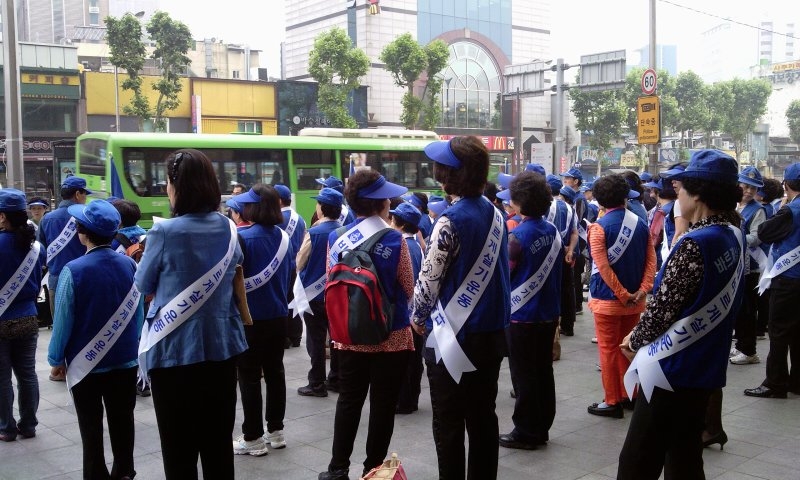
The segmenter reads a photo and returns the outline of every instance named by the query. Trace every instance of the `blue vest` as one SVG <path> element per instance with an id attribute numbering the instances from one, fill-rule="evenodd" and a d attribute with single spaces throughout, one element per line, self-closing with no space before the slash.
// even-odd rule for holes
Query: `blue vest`
<path id="1" fill-rule="evenodd" d="M 403 240 L 402 235 L 397 231 L 392 229 L 383 234 L 380 240 L 369 253 L 375 265 L 380 283 L 388 299 L 394 306 L 394 316 L 391 330 L 398 330 L 410 326 L 409 317 L 408 299 L 397 279 L 397 274 L 400 261 L 400 251 Z M 329 248 L 334 245 L 339 236 L 337 231 L 333 231 L 330 235 L 328 240 Z M 355 223 L 341 227 L 343 233 L 353 227 Z M 358 218 L 355 222 L 361 222 L 364 218 Z"/>
<path id="2" fill-rule="evenodd" d="M 637 215 L 641 220 L 647 224 L 647 212 L 645 208 L 642 204 L 639 199 L 628 199 L 627 202 L 627 209 L 631 211 Z"/>
<path id="3" fill-rule="evenodd" d="M 510 287 L 512 291 L 527 281 L 542 265 L 545 261 L 555 237 L 559 234 L 554 225 L 540 217 L 526 219 L 517 226 L 511 234 L 519 240 L 522 254 L 515 268 L 511 273 L 510 282 Z M 513 322 L 529 323 L 555 320 L 560 315 L 561 281 L 561 272 L 563 263 L 564 249 L 560 248 L 557 254 L 555 262 L 544 284 L 537 294 L 516 312 L 510 315 Z"/>
<path id="4" fill-rule="evenodd" d="M 303 217 L 298 214 L 298 221 L 296 226 L 290 237 L 291 244 L 293 252 L 298 252 L 302 244 L 302 241 L 305 235 L 306 226 Z M 281 229 L 286 230 L 292 211 L 290 210 L 283 210 L 282 213 L 284 219 L 280 226 Z M 294 269 L 296 264 L 296 260 L 294 257 L 290 259 L 291 268 Z"/>
<path id="5" fill-rule="evenodd" d="M 56 239 L 72 217 L 67 211 L 67 207 L 76 203 L 68 199 L 60 202 L 59 208 L 48 213 L 42 218 L 38 232 L 39 238 L 45 249 Z M 70 261 L 82 256 L 86 253 L 86 247 L 80 243 L 77 232 L 67 244 L 47 265 L 51 276 L 58 276 L 62 268 Z"/>
<path id="6" fill-rule="evenodd" d="M 716 389 L 726 385 L 726 372 L 734 322 L 741 305 L 744 288 L 744 280 L 740 279 L 729 313 L 726 317 L 718 319 L 719 324 L 710 332 L 687 348 L 660 361 L 662 369 L 671 386 L 681 388 Z M 691 238 L 699 245 L 704 264 L 704 272 L 699 291 L 691 304 L 677 313 L 676 320 L 689 316 L 704 306 L 721 291 L 735 273 L 740 253 L 737 240 L 727 226 L 713 225 L 689 232 L 678 241 L 673 252 L 677 250 L 678 245 L 687 238 Z M 658 291 L 665 269 L 663 265 L 656 278 L 654 291 Z M 726 254 L 735 261 L 724 261 Z"/>
<path id="7" fill-rule="evenodd" d="M 311 246 L 307 263 L 304 269 L 299 272 L 299 277 L 305 288 L 308 287 L 326 273 L 326 267 L 328 240 L 329 234 L 341 226 L 338 221 L 328 220 L 330 221 L 321 222 L 308 230 Z M 316 300 L 324 303 L 324 289 L 316 297 L 307 299 L 310 301 Z"/>
<path id="8" fill-rule="evenodd" d="M 784 239 L 774 243 L 772 246 L 771 260 L 774 262 L 783 255 L 789 252 L 800 245 L 800 202 L 796 199 L 785 205 L 790 209 L 792 216 L 793 228 L 791 233 Z M 800 279 L 800 264 L 797 264 L 791 268 L 782 272 L 780 276 L 793 279 Z"/>
<path id="9" fill-rule="evenodd" d="M 422 249 L 415 236 L 404 237 L 409 250 L 409 252 L 411 259 L 412 265 L 412 269 L 415 283 L 418 278 L 422 263 Z"/>
<path id="10" fill-rule="evenodd" d="M 481 196 L 463 198 L 448 208 L 443 214 L 450 220 L 460 240 L 460 250 L 458 256 L 449 266 L 445 276 L 440 283 L 439 299 L 444 307 L 451 301 L 455 301 L 453 297 L 481 253 L 483 246 L 490 231 L 495 210 L 494 206 Z M 510 308 L 510 290 L 506 227 L 502 226 L 499 233 L 500 243 L 497 247 L 497 261 L 493 274 L 479 302 L 472 311 L 465 324 L 458 334 L 459 341 L 463 341 L 465 334 L 471 333 L 492 332 L 506 328 L 509 322 Z M 432 323 L 429 318 L 426 323 L 427 329 L 432 329 Z"/>
<path id="11" fill-rule="evenodd" d="M 676 231 L 676 227 L 674 217 L 670 215 L 673 209 L 675 201 L 671 201 L 662 207 L 661 208 L 665 215 L 664 222 L 664 228 L 665 228 L 668 245 L 672 245 L 672 242 Z"/>
<path id="12" fill-rule="evenodd" d="M 39 256 L 32 267 L 33 270 L 25 284 L 0 318 L 0 321 L 10 320 L 28 316 L 37 316 L 36 302 L 42 278 L 42 270 L 45 264 L 46 254 L 45 248 L 41 247 Z M 0 231 L 0 268 L 0 288 L 5 285 L 20 265 L 30 250 L 20 250 L 15 245 L 15 235 L 8 231 Z"/>
<path id="13" fill-rule="evenodd" d="M 290 287 L 291 265 L 295 252 L 291 242 L 288 249 L 277 270 L 266 284 L 247 293 L 247 301 L 253 321 L 274 319 L 288 316 L 288 303 L 287 294 Z M 239 235 L 244 243 L 244 254 L 243 271 L 245 279 L 261 272 L 274 257 L 280 245 L 281 235 L 280 228 L 255 224 L 246 229 L 239 230 Z"/>
<path id="14" fill-rule="evenodd" d="M 70 363 L 106 323 L 119 307 L 134 283 L 134 275 L 136 271 L 136 264 L 131 258 L 117 253 L 109 247 L 98 247 L 80 258 L 69 262 L 68 266 L 72 276 L 74 293 L 75 311 L 75 322 L 65 349 L 65 357 Z M 121 336 L 102 360 L 96 365 L 97 369 L 107 368 L 133 361 L 137 358 L 139 332 L 135 324 L 129 324 L 122 332 Z"/>
<path id="15" fill-rule="evenodd" d="M 638 220 L 634 232 L 630 238 L 630 242 L 624 253 L 612 267 L 615 274 L 626 290 L 630 292 L 636 292 L 642 283 L 647 255 L 647 245 L 649 237 L 649 231 L 643 222 Z M 598 220 L 597 224 L 601 226 L 605 234 L 605 240 L 606 250 L 610 249 L 615 243 L 623 223 L 625 209 L 619 208 L 608 213 Z M 611 289 L 603 280 L 599 272 L 592 275 L 590 279 L 590 291 L 593 298 L 604 300 L 613 300 L 617 298 Z"/>
<path id="16" fill-rule="evenodd" d="M 427 214 L 423 214 L 418 224 L 418 227 L 422 233 L 424 239 L 429 238 L 432 232 L 433 226 L 430 216 Z"/>
<path id="17" fill-rule="evenodd" d="M 744 221 L 742 223 L 741 227 L 745 235 L 749 234 L 751 221 L 759 209 L 767 210 L 760 203 L 755 200 L 751 200 L 742 210 L 740 213 Z M 746 258 L 748 258 L 750 263 L 750 273 L 757 273 L 759 267 L 757 262 L 748 254 Z M 765 254 L 769 254 L 768 244 L 761 244 L 759 246 Z"/>

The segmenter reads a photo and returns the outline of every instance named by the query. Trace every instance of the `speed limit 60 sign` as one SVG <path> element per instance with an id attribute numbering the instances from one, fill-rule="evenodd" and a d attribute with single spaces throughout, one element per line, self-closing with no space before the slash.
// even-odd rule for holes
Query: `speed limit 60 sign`
<path id="1" fill-rule="evenodd" d="M 656 73 L 654 69 L 647 69 L 643 74 L 641 79 L 641 83 L 642 91 L 644 95 L 650 95 L 654 94 L 656 90 L 657 80 Z"/>

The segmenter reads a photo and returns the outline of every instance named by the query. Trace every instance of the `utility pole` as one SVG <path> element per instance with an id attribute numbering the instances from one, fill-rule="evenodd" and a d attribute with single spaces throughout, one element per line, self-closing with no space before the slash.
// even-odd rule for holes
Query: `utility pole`
<path id="1" fill-rule="evenodd" d="M 649 67 L 654 70 L 656 70 L 656 55 L 657 51 L 656 36 L 656 0 L 650 0 L 649 17 Z M 655 176 L 659 171 L 658 162 L 658 144 L 653 144 L 649 146 L 649 166 L 648 171 Z M 658 95 L 657 89 L 655 93 L 655 95 Z"/>
<path id="2" fill-rule="evenodd" d="M 20 76 L 17 36 L 16 10 L 14 0 L 3 0 L 3 9 L 2 13 L 3 23 L 3 47 L 4 63 L 3 67 L 5 111 L 5 155 L 7 166 L 7 187 L 14 188 L 25 191 L 22 142 Z"/>
<path id="3" fill-rule="evenodd" d="M 553 160 L 552 172 L 559 172 L 561 169 L 560 161 L 566 156 L 565 145 L 564 108 L 564 70 L 570 66 L 564 64 L 563 58 L 558 58 L 556 62 L 556 98 L 555 127 L 556 131 L 555 140 L 555 158 Z"/>
<path id="4" fill-rule="evenodd" d="M 515 151 L 515 158 L 513 166 L 513 173 L 515 174 L 519 173 L 522 169 L 524 152 L 522 142 L 522 123 L 523 119 L 522 112 L 522 106 L 519 86 L 516 90 L 517 112 L 517 137 L 515 143 L 516 148 Z"/>

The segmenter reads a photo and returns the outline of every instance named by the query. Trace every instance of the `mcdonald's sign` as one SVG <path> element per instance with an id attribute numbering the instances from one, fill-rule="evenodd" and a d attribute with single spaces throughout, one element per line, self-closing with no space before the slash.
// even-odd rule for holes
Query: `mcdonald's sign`
<path id="1" fill-rule="evenodd" d="M 515 137 L 497 136 L 478 136 L 489 151 L 509 151 L 515 149 Z M 457 135 L 439 135 L 440 140 L 450 140 Z"/>

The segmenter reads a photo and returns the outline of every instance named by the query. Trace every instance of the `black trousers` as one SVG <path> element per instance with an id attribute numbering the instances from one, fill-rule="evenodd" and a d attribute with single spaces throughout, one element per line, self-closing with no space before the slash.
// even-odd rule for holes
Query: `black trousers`
<path id="1" fill-rule="evenodd" d="M 429 381 L 433 414 L 433 434 L 437 452 L 439 475 L 440 480 L 463 480 L 465 476 L 465 427 L 469 438 L 469 453 L 466 462 L 466 478 L 470 480 L 493 480 L 497 478 L 499 447 L 499 430 L 496 412 L 496 402 L 500 364 L 506 352 L 504 331 L 467 335 L 461 345 L 477 370 L 462 374 L 460 383 L 456 383 L 448 372 L 443 362 L 435 363 L 433 349 L 425 348 L 426 367 Z"/>
<path id="2" fill-rule="evenodd" d="M 707 404 L 712 390 L 688 389 L 676 389 L 672 392 L 656 387 L 649 401 L 643 395 L 639 395 L 620 456 L 617 476 L 617 480 L 657 480 L 663 468 L 665 480 L 705 480 L 702 455 L 703 451 L 702 435 Z"/>
<path id="3" fill-rule="evenodd" d="M 583 285 L 582 278 L 586 265 L 586 257 L 579 253 L 580 254 L 574 255 L 575 263 L 573 267 L 573 283 L 575 295 L 575 311 L 583 311 Z"/>
<path id="4" fill-rule="evenodd" d="M 777 391 L 784 392 L 791 390 L 795 392 L 800 391 L 800 318 L 797 313 L 797 295 L 800 290 L 800 279 L 793 279 L 780 277 L 772 278 L 770 293 L 770 316 L 768 328 L 769 332 L 770 348 L 766 368 L 766 379 L 762 384 Z M 790 372 L 786 357 L 790 357 L 792 367 Z"/>
<path id="5" fill-rule="evenodd" d="M 238 359 L 238 381 L 241 394 L 244 418 L 242 428 L 245 441 L 251 441 L 263 436 L 264 430 L 261 411 L 265 410 L 264 418 L 266 419 L 268 432 L 284 429 L 283 423 L 286 407 L 286 388 L 284 364 L 284 340 L 286 336 L 286 317 L 265 320 L 254 320 L 253 325 L 244 326 L 246 339 L 249 347 Z M 262 397 L 261 380 L 262 374 L 266 387 L 266 403 Z"/>
<path id="6" fill-rule="evenodd" d="M 348 469 L 360 420 L 361 413 L 368 391 L 370 403 L 369 421 L 366 445 L 366 458 L 363 463 L 365 472 L 381 464 L 386 457 L 393 432 L 395 412 L 401 382 L 408 364 L 409 351 L 369 353 L 340 350 L 338 354 L 339 366 L 339 394 L 336 406 L 332 452 L 329 471 Z"/>
<path id="7" fill-rule="evenodd" d="M 767 289 L 764 293 L 759 296 L 756 329 L 757 336 L 766 335 L 769 317 L 770 289 Z"/>
<path id="8" fill-rule="evenodd" d="M 512 381 L 516 394 L 516 400 L 513 416 L 514 432 L 518 438 L 528 442 L 545 442 L 549 440 L 549 430 L 553 423 L 556 412 L 556 395 L 553 368 L 552 348 L 557 321 L 531 323 L 512 323 L 506 331 L 509 351 L 509 364 Z"/>
<path id="9" fill-rule="evenodd" d="M 576 315 L 576 303 L 574 282 L 573 273 L 573 267 L 566 263 L 562 264 L 561 291 L 561 329 L 566 332 L 573 332 Z"/>
<path id="10" fill-rule="evenodd" d="M 136 402 L 136 367 L 86 375 L 84 379 L 72 388 L 73 396 L 83 448 L 83 480 L 115 480 L 127 476 L 131 477 L 135 475 L 133 454 L 135 430 L 133 413 Z M 110 475 L 104 458 L 103 428 L 104 405 L 113 457 L 112 469 Z"/>
<path id="11" fill-rule="evenodd" d="M 298 316 L 293 316 L 288 319 L 287 327 L 288 329 L 286 337 L 294 344 L 298 344 L 301 340 L 303 331 L 303 320 Z M 296 271 L 292 270 L 289 286 L 290 286 L 287 295 L 287 301 L 290 302 L 294 299 L 293 291 L 291 286 L 293 286 L 297 275 Z"/>
<path id="12" fill-rule="evenodd" d="M 328 321 L 324 302 L 318 301 L 311 301 L 310 306 L 312 315 L 305 314 L 306 338 L 306 349 L 310 359 L 311 368 L 308 373 L 308 382 L 313 388 L 323 384 L 326 379 L 326 365 L 325 350 L 327 345 Z"/>
<path id="13" fill-rule="evenodd" d="M 759 272 L 751 272 L 745 276 L 745 285 L 742 304 L 735 322 L 736 349 L 748 356 L 756 354 L 756 341 L 757 313 L 759 297 L 757 291 L 759 276 Z"/>
<path id="14" fill-rule="evenodd" d="M 197 463 L 199 454 L 204 478 L 208 479 L 233 480 L 234 474 L 232 440 L 236 403 L 236 356 L 220 362 L 204 362 L 188 365 L 150 370 L 152 396 L 160 436 L 165 475 L 166 480 L 198 480 Z"/>
<path id="15" fill-rule="evenodd" d="M 414 343 L 414 350 L 413 354 L 409 355 L 409 361 L 405 377 L 403 379 L 397 406 L 400 410 L 416 410 L 418 406 L 419 397 L 421 393 L 421 379 L 424 371 L 423 360 L 423 336 L 412 332 Z"/>

